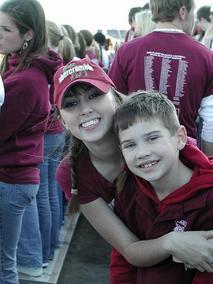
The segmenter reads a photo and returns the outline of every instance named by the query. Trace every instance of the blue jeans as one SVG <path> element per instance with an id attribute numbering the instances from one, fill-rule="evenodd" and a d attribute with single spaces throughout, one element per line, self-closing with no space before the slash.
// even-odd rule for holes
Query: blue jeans
<path id="1" fill-rule="evenodd" d="M 197 121 L 197 139 L 198 147 L 201 148 L 201 136 L 203 124 L 203 119 L 199 117 Z"/>
<path id="2" fill-rule="evenodd" d="M 38 212 L 36 198 L 26 207 L 23 217 L 22 225 L 17 251 L 17 264 L 21 266 L 35 268 L 42 268 L 42 244 L 40 231 L 39 224 Z"/>
<path id="3" fill-rule="evenodd" d="M 27 205 L 34 201 L 39 186 L 31 184 L 9 184 L 0 182 L 0 284 L 18 284 L 18 276 L 16 268 L 16 250 L 21 229 L 24 211 Z"/>
<path id="4" fill-rule="evenodd" d="M 41 234 L 42 242 L 43 259 L 43 263 L 48 262 L 48 259 L 53 256 L 54 250 L 57 245 L 59 241 L 59 234 L 61 222 L 61 205 L 59 196 L 58 192 L 58 188 L 55 177 L 56 169 L 61 159 L 62 154 L 64 146 L 64 132 L 59 134 L 45 134 L 44 141 L 44 162 L 40 166 L 40 185 L 39 190 L 37 196 L 37 203 L 39 215 L 40 230 Z"/>

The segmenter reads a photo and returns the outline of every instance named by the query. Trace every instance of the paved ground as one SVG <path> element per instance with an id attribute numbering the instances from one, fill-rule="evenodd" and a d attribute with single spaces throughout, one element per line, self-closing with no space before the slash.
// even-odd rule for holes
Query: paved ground
<path id="1" fill-rule="evenodd" d="M 108 271 L 109 259 L 110 251 L 110 247 L 99 235 L 91 226 L 83 216 L 80 216 L 76 229 L 63 266 L 57 284 L 109 284 Z"/>
<path id="2" fill-rule="evenodd" d="M 67 251 L 62 267 L 60 271 L 58 279 L 57 284 L 109 284 L 108 270 L 110 251 L 110 247 L 99 235 L 91 226 L 85 218 L 81 215 L 80 215 L 72 237 L 72 240 Z M 30 277 L 32 278 L 20 280 L 20 284 L 39 284 L 56 283 L 49 280 L 44 281 L 45 277 L 41 278 L 34 278 Z M 53 265 L 53 270 L 50 274 L 54 275 L 54 267 L 57 267 L 57 263 L 61 257 L 59 257 L 55 260 L 56 264 Z M 61 263 L 58 263 L 59 267 Z M 47 279 L 51 279 L 51 277 Z"/>

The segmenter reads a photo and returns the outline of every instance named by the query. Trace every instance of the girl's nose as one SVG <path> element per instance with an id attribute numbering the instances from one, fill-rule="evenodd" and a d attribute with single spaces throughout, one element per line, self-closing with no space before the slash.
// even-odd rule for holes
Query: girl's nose
<path id="1" fill-rule="evenodd" d="M 93 111 L 93 109 L 86 103 L 81 103 L 81 108 L 80 112 L 81 110 L 81 115 L 88 115 L 92 113 Z"/>

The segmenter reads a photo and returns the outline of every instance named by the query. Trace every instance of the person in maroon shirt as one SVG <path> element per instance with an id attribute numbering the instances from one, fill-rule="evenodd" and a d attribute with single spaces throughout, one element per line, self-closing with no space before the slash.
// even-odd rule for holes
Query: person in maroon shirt
<path id="1" fill-rule="evenodd" d="M 178 119 L 175 107 L 167 97 L 158 93 L 141 91 L 132 96 L 125 102 L 117 108 L 114 119 L 115 130 L 118 136 L 122 152 L 127 166 L 118 180 L 117 194 L 115 200 L 115 212 L 124 222 L 139 238 L 147 240 L 159 237 L 173 231 L 178 232 L 193 230 L 208 230 L 213 228 L 213 161 L 192 144 L 187 144 L 187 135 L 185 127 L 180 125 Z M 136 283 L 151 284 L 163 284 L 169 281 L 174 284 L 191 284 L 197 273 L 195 269 L 189 269 L 182 263 L 176 262 L 171 256 L 158 264 L 148 267 L 141 267 L 137 269 Z M 210 264 L 205 266 L 206 272 L 212 272 Z M 213 279 L 212 273 L 208 273 L 205 277 Z"/>
<path id="2" fill-rule="evenodd" d="M 204 251 L 207 253 L 207 246 L 212 252 L 211 243 L 205 242 L 205 238 L 211 237 L 212 232 L 208 232 L 180 234 L 173 232 L 158 239 L 147 241 L 139 241 L 116 216 L 108 205 L 114 199 L 116 180 L 123 168 L 124 162 L 112 126 L 115 109 L 120 100 L 112 82 L 105 72 L 97 65 L 92 62 L 88 59 L 74 60 L 62 68 L 58 69 L 54 77 L 56 102 L 60 110 L 61 117 L 64 122 L 66 128 L 70 130 L 73 136 L 71 154 L 63 160 L 57 170 L 56 177 L 67 198 L 71 200 L 71 204 L 77 206 L 77 200 L 80 204 L 81 211 L 100 234 L 114 247 L 124 256 L 119 255 L 114 251 L 112 258 L 116 260 L 117 267 L 113 267 L 111 282 L 112 283 L 134 283 L 134 275 L 135 267 L 131 266 L 123 257 L 126 257 L 132 264 L 137 265 L 133 258 L 128 258 L 136 252 L 140 254 L 142 265 L 152 265 L 166 258 L 171 254 L 191 264 L 199 265 L 203 270 L 206 262 L 199 252 Z M 117 282 L 116 277 L 119 274 L 119 281 L 121 273 L 123 277 L 122 281 Z M 191 242 L 192 237 L 194 241 L 193 245 Z"/>
<path id="3" fill-rule="evenodd" d="M 50 110 L 49 95 L 49 84 L 51 84 L 56 65 L 61 61 L 60 57 L 54 52 L 48 52 L 47 43 L 44 12 L 39 2 L 35 0 L 9 0 L 1 4 L 0 9 L 0 53 L 3 54 L 3 59 L 0 69 L 5 91 L 5 95 L 4 102 L 0 110 L 0 248 L 0 283 L 18 283 L 18 277 L 16 263 L 18 242 L 21 231 L 26 233 L 27 237 L 22 241 L 25 245 L 30 239 L 30 233 L 40 235 L 36 202 L 36 196 L 39 186 L 40 178 L 38 164 L 42 162 L 43 158 L 43 139 L 46 128 Z M 41 254 L 35 259 L 26 257 L 22 249 L 20 263 L 24 266 L 27 262 L 30 268 L 32 262 L 36 263 L 35 267 L 37 275 L 42 273 L 41 267 L 42 263 Z M 30 222 L 30 226 L 22 226 L 24 213 L 29 205 L 32 208 Z M 31 252 L 34 247 L 28 246 Z M 39 247 L 39 242 L 34 245 Z"/>
<path id="4" fill-rule="evenodd" d="M 156 24 L 156 28 L 150 33 L 122 45 L 117 51 L 108 73 L 115 85 L 118 91 L 127 94 L 139 90 L 158 91 L 167 95 L 170 100 L 174 103 L 178 112 L 180 121 L 186 128 L 189 136 L 195 138 L 199 137 L 197 130 L 197 122 L 198 116 L 203 122 L 201 125 L 201 142 L 198 138 L 202 150 L 209 156 L 213 155 L 213 137 L 212 133 L 213 123 L 212 115 L 213 109 L 213 53 L 202 44 L 192 38 L 191 34 L 194 26 L 195 18 L 194 12 L 195 8 L 194 0 L 178 1 L 164 0 L 166 1 L 151 0 L 150 5 L 153 20 Z"/>

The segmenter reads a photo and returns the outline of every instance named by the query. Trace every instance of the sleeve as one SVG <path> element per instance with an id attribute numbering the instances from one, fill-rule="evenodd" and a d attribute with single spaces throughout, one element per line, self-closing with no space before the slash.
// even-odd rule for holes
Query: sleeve
<path id="1" fill-rule="evenodd" d="M 192 284 L 212 284 L 213 282 L 213 273 L 203 272 L 197 272 L 193 280 Z"/>
<path id="2" fill-rule="evenodd" d="M 213 134 L 212 136 L 213 130 L 213 94 L 209 96 L 202 99 L 201 104 L 198 115 L 203 119 L 203 121 L 201 133 L 201 138 L 205 141 L 212 143 L 213 143 Z"/>
<path id="3" fill-rule="evenodd" d="M 78 172 L 78 200 L 80 204 L 83 204 L 91 202 L 99 198 L 100 197 L 102 197 L 100 191 L 98 191 L 98 188 L 101 188 L 101 192 L 105 190 L 102 188 L 102 184 L 100 183 L 92 172 L 91 168 L 88 164 L 87 158 L 81 157 L 79 158 L 77 174 Z M 56 179 L 59 185 L 63 191 L 67 200 L 69 200 L 72 198 L 71 191 L 72 184 L 71 179 L 71 171 L 72 171 L 69 157 L 69 153 L 60 163 L 56 171 Z M 106 199 L 103 196 L 104 200 Z"/>
<path id="4" fill-rule="evenodd" d="M 135 284 L 136 282 L 136 278 L 137 268 L 129 263 L 118 251 L 113 248 L 111 253 L 110 266 L 110 284 L 118 284 L 122 283 L 127 284 Z M 121 204 L 121 198 L 120 200 L 121 195 L 116 195 L 115 197 L 114 210 L 115 214 L 121 218 L 121 220 L 125 220 L 124 215 Z"/>
<path id="5" fill-rule="evenodd" d="M 126 261 L 126 260 L 118 251 L 113 248 L 111 253 L 110 266 L 110 284 L 135 284 L 136 282 L 136 267 L 135 267 Z"/>
<path id="6" fill-rule="evenodd" d="M 56 170 L 56 179 L 60 187 L 64 193 L 67 200 L 70 200 L 72 196 L 71 193 L 71 165 L 70 165 L 68 156 L 66 156 L 60 163 Z"/>
<path id="7" fill-rule="evenodd" d="M 28 77 L 24 78 L 24 76 L 15 77 L 11 76 L 11 78 L 4 80 L 5 94 L 5 100 L 0 113 L 0 145 L 5 144 L 9 138 L 13 135 L 18 135 L 18 131 L 24 131 L 27 126 L 29 121 L 34 121 L 34 125 L 37 123 L 44 123 L 46 124 L 48 117 L 50 107 L 49 100 L 48 86 L 46 78 L 38 77 L 39 83 L 39 92 L 38 89 L 38 82 Z"/>
<path id="8" fill-rule="evenodd" d="M 121 63 L 122 62 L 121 49 L 122 45 L 117 51 L 114 58 L 109 70 L 108 74 L 111 79 L 115 85 L 117 90 L 124 94 L 128 94 L 128 89 L 127 82 L 126 82 L 123 70 Z"/>

